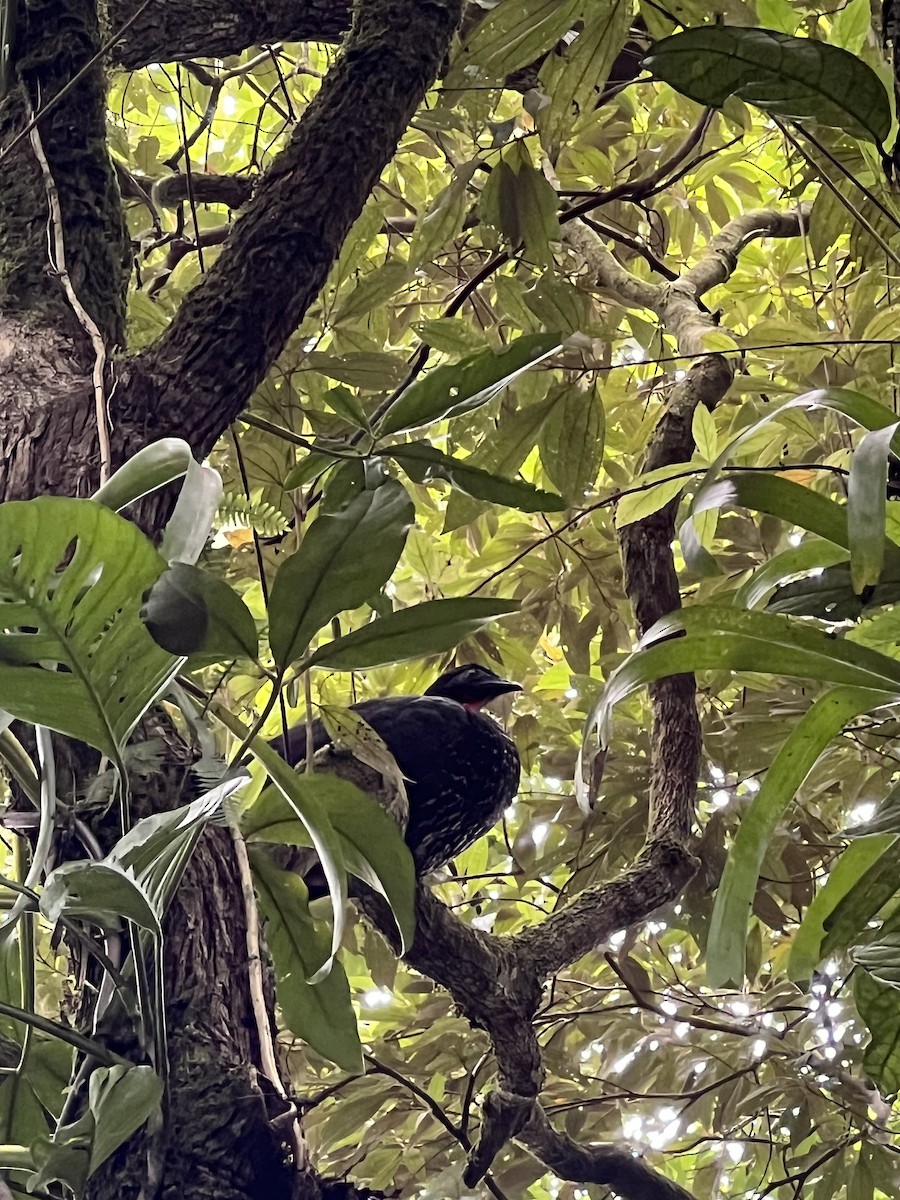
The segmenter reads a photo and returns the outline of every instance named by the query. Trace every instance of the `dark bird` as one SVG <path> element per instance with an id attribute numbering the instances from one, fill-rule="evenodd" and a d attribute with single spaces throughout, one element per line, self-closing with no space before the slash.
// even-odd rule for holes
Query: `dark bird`
<path id="1" fill-rule="evenodd" d="M 405 836 L 420 876 L 436 870 L 472 844 L 496 823 L 517 792 L 521 763 L 514 743 L 494 718 L 480 710 L 499 695 L 521 690 L 521 685 L 501 678 L 481 665 L 468 664 L 446 671 L 420 696 L 399 696 L 367 700 L 351 706 L 386 743 L 406 781 L 410 813 Z M 303 761 L 307 750 L 305 725 L 294 726 L 288 733 L 288 759 L 293 766 Z M 318 750 L 330 743 L 329 735 L 318 720 L 314 724 L 314 748 Z M 282 754 L 282 738 L 271 743 Z"/>

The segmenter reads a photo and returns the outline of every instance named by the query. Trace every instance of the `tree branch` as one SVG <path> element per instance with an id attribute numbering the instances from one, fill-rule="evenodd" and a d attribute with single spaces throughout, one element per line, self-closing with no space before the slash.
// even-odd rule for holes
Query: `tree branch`
<path id="1" fill-rule="evenodd" d="M 228 423 L 237 416 L 321 289 L 344 240 L 437 71 L 460 15 L 462 0 L 369 0 L 361 8 L 344 50 L 282 152 L 257 187 L 213 268 L 187 298 L 161 339 L 130 366 L 121 419 L 142 425 L 145 411 L 153 411 L 157 430 L 178 429 L 200 455 L 206 453 Z"/>
<path id="2" fill-rule="evenodd" d="M 352 6 L 349 0 L 269 0 L 264 4 L 250 4 L 237 0 L 156 0 L 129 28 L 115 49 L 116 60 L 127 69 L 139 68 L 154 62 L 167 62 L 194 56 L 223 58 L 240 53 L 250 46 L 279 41 L 310 41 L 339 42 L 350 28 Z M 138 6 L 138 0 L 114 0 L 110 7 L 110 22 L 113 29 L 122 26 Z"/>

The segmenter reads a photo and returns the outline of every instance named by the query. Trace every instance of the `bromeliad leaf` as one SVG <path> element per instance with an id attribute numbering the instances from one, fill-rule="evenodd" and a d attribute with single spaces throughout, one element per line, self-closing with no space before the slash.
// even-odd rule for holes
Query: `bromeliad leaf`
<path id="1" fill-rule="evenodd" d="M 656 42 L 645 58 L 645 65 L 673 88 L 701 104 L 719 109 L 731 95 L 753 104 L 767 112 L 797 120 L 811 120 L 881 144 L 890 132 L 892 118 L 889 97 L 878 75 L 860 59 L 837 46 L 807 38 L 798 38 L 767 29 L 705 24 Z"/>
<path id="2" fill-rule="evenodd" d="M 340 512 L 324 512 L 309 526 L 298 551 L 282 564 L 273 583 L 269 608 L 271 649 L 280 670 L 302 655 L 314 635 L 339 612 L 358 607 L 381 588 L 389 578 L 401 554 L 414 514 L 412 502 L 400 483 L 389 478 L 376 487 L 358 492 Z"/>
<path id="3" fill-rule="evenodd" d="M 164 438 L 150 444 L 139 451 L 120 467 L 91 498 L 112 510 L 118 511 L 153 491 L 170 483 L 184 475 L 194 458 L 188 443 L 178 438 Z"/>
<path id="4" fill-rule="evenodd" d="M 323 958 L 328 956 L 328 939 L 316 926 L 309 913 L 306 887 L 297 875 L 277 868 L 263 851 L 250 851 L 254 885 L 267 920 L 266 937 L 274 962 L 277 978 L 277 998 L 286 1024 L 293 1033 L 302 1038 L 317 1052 L 352 1074 L 361 1073 L 363 1067 L 362 1052 L 347 978 L 342 966 L 336 962 L 328 975 L 315 984 L 309 982 Z"/>
<path id="5" fill-rule="evenodd" d="M 306 663 L 340 670 L 358 670 L 439 653 L 453 648 L 462 641 L 499 617 L 518 610 L 518 601 L 472 598 L 457 598 L 427 602 L 401 610 L 367 624 L 343 637 L 319 647 Z"/>
<path id="6" fill-rule="evenodd" d="M 551 356 L 561 347 L 560 335 L 547 333 L 522 336 L 499 352 L 485 351 L 472 355 L 456 364 L 438 367 L 410 385 L 390 407 L 375 431 L 380 436 L 417 428 L 441 419 L 450 418 L 472 411 L 489 402 L 520 375 Z"/>
<path id="7" fill-rule="evenodd" d="M 415 441 L 385 451 L 418 483 L 425 483 L 438 479 L 444 480 L 463 493 L 474 498 L 515 508 L 527 512 L 541 512 L 558 511 L 566 507 L 562 497 L 538 488 L 524 480 L 503 478 L 464 460 L 446 454 L 424 441 Z"/>
<path id="8" fill-rule="evenodd" d="M 140 598 L 165 569 L 165 562 L 139 528 L 94 501 L 45 497 L 0 505 L 0 677 L 0 706 L 21 720 L 41 724 L 89 744 L 117 759 L 129 734 L 174 674 L 179 662 L 155 644 L 139 619 Z"/>
<path id="9" fill-rule="evenodd" d="M 258 636 L 253 616 L 243 601 L 224 581 L 194 566 L 175 562 L 154 584 L 147 594 L 141 612 L 141 618 L 156 643 L 173 655 L 192 656 L 197 666 L 235 658 L 256 659 L 258 654 Z"/>

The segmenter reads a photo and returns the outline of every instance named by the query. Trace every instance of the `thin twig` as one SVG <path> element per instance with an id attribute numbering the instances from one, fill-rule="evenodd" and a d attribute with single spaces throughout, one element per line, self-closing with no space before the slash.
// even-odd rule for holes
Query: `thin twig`
<path id="1" fill-rule="evenodd" d="M 105 375 L 107 351 L 101 331 L 76 294 L 67 268 L 62 213 L 58 190 L 45 153 L 30 100 L 26 94 L 25 106 L 29 121 L 31 145 L 43 176 L 49 211 L 48 224 L 48 255 L 51 268 L 59 279 L 74 315 L 89 339 L 94 353 L 94 362 L 92 370 L 92 383 L 100 457 L 99 482 L 101 486 L 109 479 L 111 460 L 110 429 L 105 387 Z"/>

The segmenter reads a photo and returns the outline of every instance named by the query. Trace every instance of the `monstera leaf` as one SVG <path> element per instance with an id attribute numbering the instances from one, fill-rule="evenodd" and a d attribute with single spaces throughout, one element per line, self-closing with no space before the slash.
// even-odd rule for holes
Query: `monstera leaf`
<path id="1" fill-rule="evenodd" d="M 42 497 L 33 500 L 0 504 L 0 706 L 19 719 L 42 725 L 83 741 L 116 759 L 136 723 L 170 680 L 180 661 L 157 646 L 140 621 L 141 597 L 165 568 L 165 562 L 138 528 L 95 501 Z"/>

